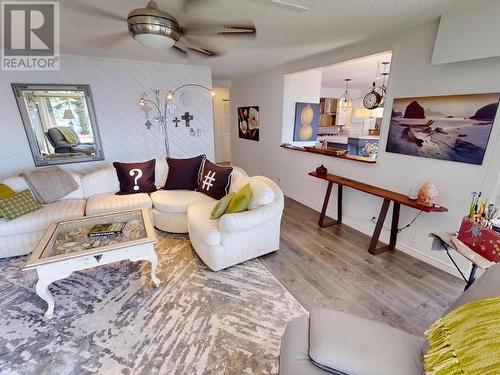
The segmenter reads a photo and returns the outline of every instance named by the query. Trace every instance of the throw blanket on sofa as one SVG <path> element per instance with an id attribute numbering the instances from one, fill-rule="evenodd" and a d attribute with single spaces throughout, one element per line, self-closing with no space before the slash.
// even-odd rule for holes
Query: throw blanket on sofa
<path id="1" fill-rule="evenodd" d="M 41 169 L 19 175 L 24 178 L 29 186 L 36 199 L 42 204 L 51 203 L 61 198 L 78 189 L 79 186 L 72 176 L 67 172 L 57 167 L 49 167 Z"/>
<path id="2" fill-rule="evenodd" d="M 486 375 L 500 374 L 500 297 L 491 298 L 474 301 L 459 307 L 434 323 L 425 333 L 429 344 L 429 348 L 424 358 L 426 374 L 441 375 Z"/>
<path id="3" fill-rule="evenodd" d="M 64 127 L 60 126 L 61 127 L 56 127 L 56 128 L 61 134 L 68 144 L 70 144 L 75 145 L 79 143 L 79 140 L 77 136 L 72 129 L 68 127 Z"/>

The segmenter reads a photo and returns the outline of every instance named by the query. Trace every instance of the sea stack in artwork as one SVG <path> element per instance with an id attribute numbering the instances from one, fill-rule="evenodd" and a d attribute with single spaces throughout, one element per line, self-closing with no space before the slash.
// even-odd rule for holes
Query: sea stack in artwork
<path id="1" fill-rule="evenodd" d="M 481 121 L 493 121 L 495 118 L 498 106 L 498 103 L 492 103 L 482 107 L 478 110 L 476 111 L 475 115 L 470 118 L 476 120 Z"/>
<path id="2" fill-rule="evenodd" d="M 423 107 L 416 101 L 412 101 L 406 108 L 404 115 L 404 118 L 421 119 L 425 118 L 425 112 Z"/>

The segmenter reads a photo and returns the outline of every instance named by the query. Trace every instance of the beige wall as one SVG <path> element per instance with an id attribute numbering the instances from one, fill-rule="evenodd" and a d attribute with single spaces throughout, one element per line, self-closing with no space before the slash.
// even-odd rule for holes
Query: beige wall
<path id="1" fill-rule="evenodd" d="M 441 230 L 457 230 L 462 216 L 466 213 L 471 191 L 483 191 L 483 196 L 492 196 L 500 169 L 500 122 L 497 118 L 483 164 L 480 166 L 394 154 L 384 152 L 389 122 L 388 112 L 383 121 L 381 139 L 381 151 L 377 163 L 373 165 L 287 150 L 279 147 L 282 139 L 285 75 L 291 73 L 348 60 L 388 50 L 394 50 L 387 103 L 391 103 L 394 97 L 402 97 L 493 92 L 500 92 L 500 58 L 437 66 L 431 66 L 431 59 L 438 22 L 432 22 L 404 33 L 351 46 L 292 63 L 233 82 L 231 90 L 231 115 L 234 124 L 237 106 L 260 105 L 260 142 L 249 142 L 238 138 L 236 128 L 231 128 L 231 142 L 233 163 L 242 167 L 250 174 L 262 174 L 270 177 L 279 183 L 285 194 L 317 210 L 321 208 L 326 186 L 323 182 L 307 176 L 308 172 L 323 164 L 333 173 L 407 194 L 409 190 L 430 179 L 440 188 L 439 202 L 450 209 L 448 213 L 423 215 L 408 229 L 403 231 L 398 238 L 398 248 L 412 255 L 453 273 L 453 269 L 445 253 L 431 251 L 430 232 Z M 379 214 L 381 199 L 346 188 L 344 195 L 344 223 L 368 234 L 372 233 L 374 226 L 371 219 Z M 405 225 L 416 215 L 417 211 L 404 207 L 401 213 L 400 226 Z M 329 205 L 329 213 L 335 218 L 336 206 L 334 198 Z M 382 239 L 388 242 L 388 231 L 383 231 Z M 468 262 L 462 259 L 460 263 L 467 268 Z M 391 111 L 391 105 L 386 105 L 386 112 Z M 390 227 L 389 217 L 384 226 Z"/>

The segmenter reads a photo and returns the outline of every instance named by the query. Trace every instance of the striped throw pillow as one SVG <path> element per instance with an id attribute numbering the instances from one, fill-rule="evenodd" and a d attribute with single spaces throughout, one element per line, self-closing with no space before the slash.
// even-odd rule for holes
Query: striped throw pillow
<path id="1" fill-rule="evenodd" d="M 42 208 L 42 207 L 34 197 L 29 189 L 27 189 L 12 196 L 0 199 L 0 216 L 9 221 L 31 212 L 35 211 Z"/>

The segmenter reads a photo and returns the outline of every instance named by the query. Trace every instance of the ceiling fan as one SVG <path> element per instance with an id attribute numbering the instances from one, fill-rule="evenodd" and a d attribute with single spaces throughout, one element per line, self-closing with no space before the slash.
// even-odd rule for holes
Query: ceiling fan
<path id="1" fill-rule="evenodd" d="M 208 36 L 212 35 L 221 36 L 255 36 L 256 30 L 253 25 L 235 26 L 221 26 L 199 25 L 188 26 L 182 27 L 173 15 L 158 8 L 155 0 L 148 0 L 146 7 L 135 9 L 130 11 L 126 19 L 130 35 L 138 42 L 147 47 L 159 49 L 165 48 L 166 49 L 173 48 L 184 55 L 193 51 L 207 57 L 218 56 L 216 52 L 202 46 L 196 42 L 186 37 L 186 35 L 193 35 Z M 123 18 L 108 11 L 104 11 L 87 4 L 87 5 L 80 4 L 79 10 L 91 15 L 96 16 L 123 20 Z M 186 0 L 186 4 L 191 2 Z"/>
<path id="2" fill-rule="evenodd" d="M 297 4 L 286 0 L 251 0 L 258 3 L 260 3 L 271 6 L 278 7 L 298 12 L 303 12 L 309 10 L 309 7 L 306 6 L 301 4 Z"/>

